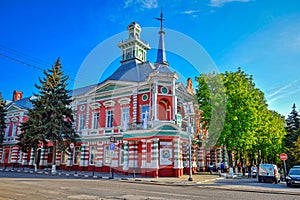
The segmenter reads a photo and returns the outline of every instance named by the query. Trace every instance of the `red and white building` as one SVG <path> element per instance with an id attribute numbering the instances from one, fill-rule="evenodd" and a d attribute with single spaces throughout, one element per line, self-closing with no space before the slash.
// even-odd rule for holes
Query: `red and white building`
<path id="1" fill-rule="evenodd" d="M 193 101 L 192 85 L 186 86 L 177 81 L 178 75 L 170 69 L 166 57 L 164 42 L 164 31 L 161 27 L 159 34 L 159 43 L 156 63 L 147 62 L 147 52 L 151 47 L 140 39 L 141 27 L 135 21 L 127 26 L 128 38 L 117 45 L 121 50 L 122 57 L 121 64 L 117 70 L 103 82 L 77 89 L 72 91 L 72 107 L 74 111 L 75 128 L 80 137 L 72 148 L 72 153 L 58 152 L 56 162 L 57 166 L 65 169 L 82 170 L 109 171 L 111 167 L 120 172 L 127 173 L 138 173 L 149 176 L 170 176 L 179 177 L 188 171 L 188 135 L 186 131 L 186 123 L 179 121 L 177 116 L 184 118 L 183 103 Z M 20 134 L 18 126 L 27 119 L 26 109 L 33 107 L 28 103 L 28 107 L 18 106 L 20 101 L 25 102 L 29 98 L 14 101 L 7 106 L 8 113 L 6 122 L 8 126 L 3 147 L 0 151 L 0 160 L 2 165 L 17 162 L 24 165 L 33 165 L 34 161 L 33 150 L 23 154 L 16 145 L 15 135 Z M 223 148 L 212 148 L 207 150 L 203 148 L 195 148 L 192 163 L 194 169 L 205 170 L 208 162 L 213 160 L 215 164 L 222 161 L 224 156 Z M 47 167 L 51 162 L 52 148 L 40 146 L 39 157 L 39 167 Z M 206 132 L 198 128 L 197 132 L 205 136 Z M 196 124 L 195 119 L 191 123 Z"/>

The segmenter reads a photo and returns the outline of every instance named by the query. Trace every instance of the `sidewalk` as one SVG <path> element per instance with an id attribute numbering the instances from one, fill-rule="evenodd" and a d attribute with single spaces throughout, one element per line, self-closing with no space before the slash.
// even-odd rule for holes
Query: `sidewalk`
<path id="1" fill-rule="evenodd" d="M 192 185 L 204 183 L 213 182 L 217 180 L 224 179 L 224 177 L 219 177 L 218 173 L 213 173 L 211 176 L 208 172 L 198 173 L 192 175 L 193 181 L 188 181 L 190 175 L 184 175 L 180 178 L 172 177 L 160 177 L 156 178 L 148 177 L 141 176 L 140 174 L 133 174 L 125 175 L 121 173 L 114 173 L 112 178 L 112 173 L 108 172 L 104 172 L 82 171 L 78 171 L 60 170 L 59 168 L 55 174 L 51 174 L 51 169 L 46 168 L 44 169 L 39 169 L 35 172 L 33 168 L 16 168 L 8 167 L 6 168 L 0 168 L 0 171 L 13 172 L 43 174 L 56 176 L 75 177 L 81 178 L 108 179 L 127 180 L 139 182 L 143 181 L 144 182 L 160 183 L 169 184 Z"/>

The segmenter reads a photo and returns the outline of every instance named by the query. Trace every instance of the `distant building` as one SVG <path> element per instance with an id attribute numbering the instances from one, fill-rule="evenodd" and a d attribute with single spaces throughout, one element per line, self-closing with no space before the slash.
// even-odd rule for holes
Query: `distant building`
<path id="1" fill-rule="evenodd" d="M 34 97 L 26 98 L 22 99 L 22 93 L 20 92 L 14 91 L 13 97 L 12 101 L 8 102 L 6 106 L 7 115 L 5 120 L 6 124 L 6 128 L 4 134 L 4 139 L 3 146 L 0 150 L 0 163 L 10 164 L 17 163 L 28 165 L 26 159 L 28 155 L 20 151 L 17 145 L 17 135 L 21 134 L 20 126 L 22 122 L 27 121 L 28 117 L 28 109 L 34 108 L 32 104 L 29 100 Z"/>

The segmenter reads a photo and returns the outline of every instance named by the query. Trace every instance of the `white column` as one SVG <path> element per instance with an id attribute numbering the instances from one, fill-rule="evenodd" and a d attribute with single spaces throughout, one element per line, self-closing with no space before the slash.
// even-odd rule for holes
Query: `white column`
<path id="1" fill-rule="evenodd" d="M 153 158 L 154 156 L 153 161 L 154 159 L 153 167 L 158 169 L 159 167 L 159 151 L 158 144 L 159 140 L 160 139 L 157 138 L 153 139 L 154 143 Z"/>
<path id="2" fill-rule="evenodd" d="M 180 148 L 180 140 L 179 138 L 175 138 L 173 141 L 174 157 L 174 168 L 176 169 L 181 168 L 180 164 L 181 166 L 180 160 L 181 162 L 181 158 L 180 153 L 181 155 Z"/>
<path id="3" fill-rule="evenodd" d="M 142 162 L 141 164 L 141 168 L 146 168 L 146 161 L 147 157 L 146 159 L 147 153 L 147 144 L 145 139 L 143 139 L 141 140 L 142 144 L 142 148 L 141 157 Z"/>

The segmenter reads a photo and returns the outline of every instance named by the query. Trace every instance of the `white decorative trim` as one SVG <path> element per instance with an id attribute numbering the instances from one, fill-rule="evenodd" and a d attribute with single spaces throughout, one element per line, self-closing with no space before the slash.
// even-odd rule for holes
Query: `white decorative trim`
<path id="1" fill-rule="evenodd" d="M 10 120 L 13 122 L 14 122 L 18 121 L 18 118 L 16 117 L 14 117 Z"/>
<path id="2" fill-rule="evenodd" d="M 106 101 L 102 104 L 106 107 L 110 107 L 115 106 L 116 102 L 112 100 L 107 100 L 109 101 Z"/>
<path id="3" fill-rule="evenodd" d="M 6 123 L 10 123 L 10 119 L 6 119 L 5 122 Z"/>
<path id="4" fill-rule="evenodd" d="M 80 111 L 84 111 L 85 109 L 85 105 L 81 105 L 80 107 Z"/>
<path id="5" fill-rule="evenodd" d="M 147 94 L 143 94 L 142 97 L 142 101 L 144 101 L 144 102 L 148 100 L 149 99 L 149 95 Z M 144 97 L 146 97 L 145 101 L 144 98 Z"/>
<path id="6" fill-rule="evenodd" d="M 130 98 L 122 98 L 118 100 L 118 103 L 121 105 L 128 104 L 132 101 L 131 100 Z"/>
<path id="7" fill-rule="evenodd" d="M 160 92 L 163 94 L 168 94 L 169 92 L 169 88 L 164 86 L 163 85 L 160 89 Z M 164 88 L 168 90 L 164 93 L 163 90 Z"/>
<path id="8" fill-rule="evenodd" d="M 91 109 L 95 109 L 100 108 L 101 104 L 96 102 L 94 103 L 93 103 L 89 105 Z"/>

